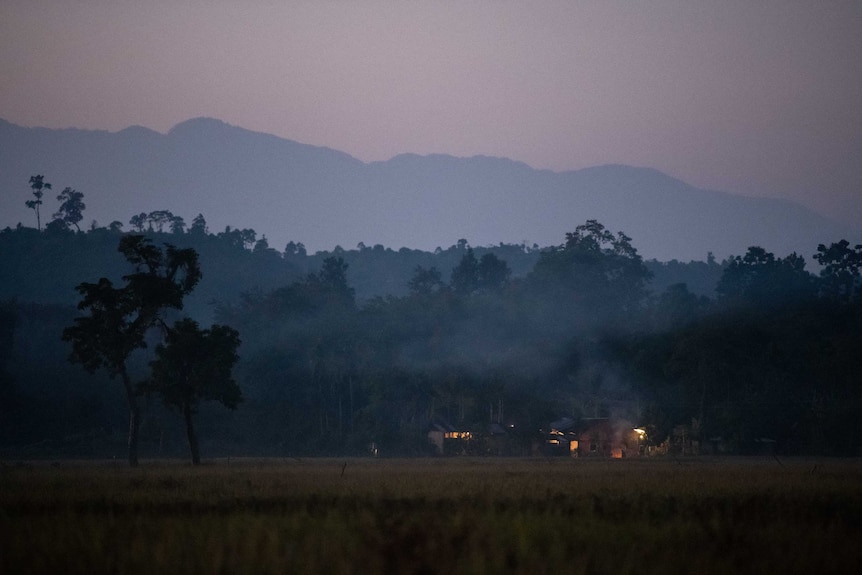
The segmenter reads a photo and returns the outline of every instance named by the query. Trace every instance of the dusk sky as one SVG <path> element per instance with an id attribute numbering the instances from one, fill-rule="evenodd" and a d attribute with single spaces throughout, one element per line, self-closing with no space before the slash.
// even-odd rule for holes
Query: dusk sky
<path id="1" fill-rule="evenodd" d="M 559 171 L 610 163 L 654 167 L 696 186 L 793 200 L 862 229 L 862 2 L 798 1 L 493 1 L 146 1 L 2 0 L 0 12 L 0 118 L 25 126 L 118 130 L 136 124 L 164 132 L 183 120 L 203 116 L 306 143 L 339 149 L 365 161 L 384 160 L 402 152 L 503 156 Z"/>

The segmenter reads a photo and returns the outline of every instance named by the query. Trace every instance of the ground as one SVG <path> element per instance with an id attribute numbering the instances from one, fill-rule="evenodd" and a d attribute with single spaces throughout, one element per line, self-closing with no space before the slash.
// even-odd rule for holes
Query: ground
<path id="1" fill-rule="evenodd" d="M 855 571 L 862 556 L 862 460 L 697 457 L 681 459 L 573 460 L 566 458 L 311 459 L 217 460 L 196 468 L 180 461 L 145 461 L 135 470 L 116 462 L 4 462 L 0 469 L 0 573 L 488 573 L 843 573 Z"/>

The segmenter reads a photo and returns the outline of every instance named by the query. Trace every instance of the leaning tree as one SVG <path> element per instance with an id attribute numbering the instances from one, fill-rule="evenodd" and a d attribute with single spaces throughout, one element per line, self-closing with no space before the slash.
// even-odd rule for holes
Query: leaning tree
<path id="1" fill-rule="evenodd" d="M 61 204 L 58 210 L 54 215 L 55 220 L 59 220 L 66 229 L 73 225 L 80 232 L 79 222 L 83 219 L 83 212 L 86 206 L 83 200 L 84 194 L 75 190 L 71 187 L 67 187 L 56 197 Z"/>

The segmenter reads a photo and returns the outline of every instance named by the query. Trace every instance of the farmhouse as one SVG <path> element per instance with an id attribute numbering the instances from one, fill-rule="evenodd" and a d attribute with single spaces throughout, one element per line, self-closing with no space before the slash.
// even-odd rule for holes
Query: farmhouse
<path id="1" fill-rule="evenodd" d="M 428 444 L 432 453 L 436 455 L 486 455 L 503 456 L 515 454 L 516 450 L 509 433 L 504 426 L 496 422 L 474 428 L 466 429 L 456 427 L 445 421 L 436 420 L 431 423 L 427 432 Z"/>
<path id="2" fill-rule="evenodd" d="M 642 455 L 645 433 L 643 429 L 635 429 L 629 421 L 613 418 L 586 418 L 577 422 L 567 416 L 550 423 L 546 430 L 542 430 L 544 440 L 541 452 L 546 455 L 569 455 L 573 457 L 597 457 L 620 458 Z"/>
<path id="3" fill-rule="evenodd" d="M 428 440 L 433 452 L 437 455 L 442 455 L 465 454 L 469 453 L 473 436 L 472 432 L 465 430 L 461 430 L 444 421 L 433 421 L 427 433 Z"/>
<path id="4" fill-rule="evenodd" d="M 546 430 L 542 430 L 544 438 L 544 442 L 542 446 L 542 451 L 544 455 L 569 455 L 576 456 L 579 443 L 574 419 L 567 417 L 563 417 L 549 423 Z"/>
<path id="5" fill-rule="evenodd" d="M 578 434 L 578 444 L 577 453 L 579 457 L 588 456 L 596 456 L 618 458 L 637 456 L 641 454 L 642 439 L 644 435 L 643 430 L 635 429 L 631 423 L 622 419 L 600 418 L 589 418 L 581 421 Z"/>

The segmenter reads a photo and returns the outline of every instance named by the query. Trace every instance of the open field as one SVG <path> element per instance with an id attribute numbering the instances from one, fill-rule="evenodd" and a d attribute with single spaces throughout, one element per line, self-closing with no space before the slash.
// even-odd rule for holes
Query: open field
<path id="1" fill-rule="evenodd" d="M 115 463 L 74 462 L 46 463 L 4 463 L 0 469 L 0 573 L 564 573 L 856 573 L 862 558 L 862 460 L 689 459 L 613 460 L 451 459 L 394 459 L 220 460 L 195 469 L 180 461 L 145 462 L 136 470 Z"/>

